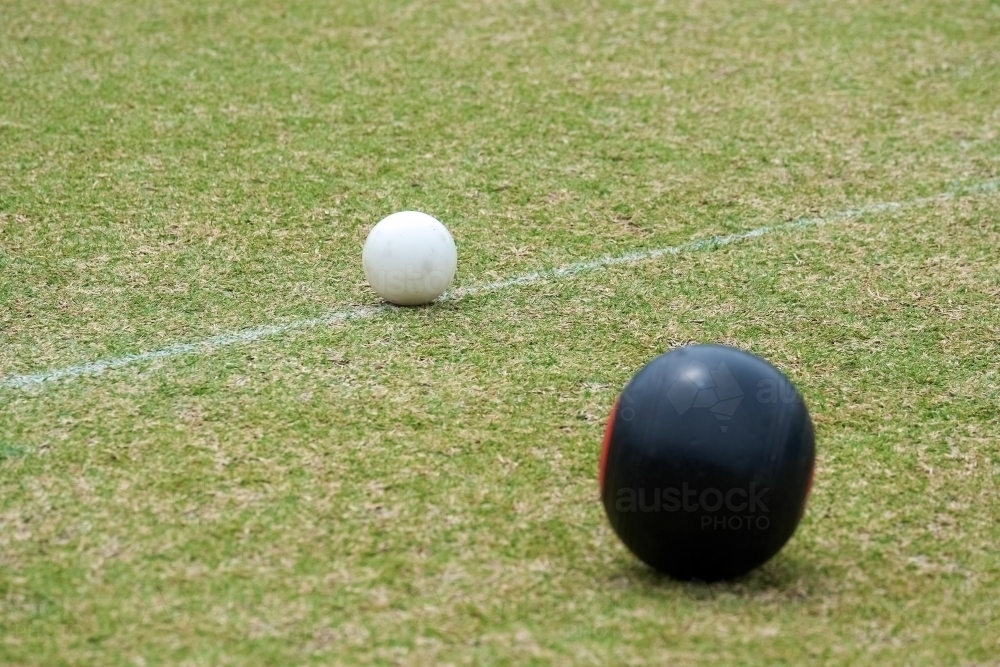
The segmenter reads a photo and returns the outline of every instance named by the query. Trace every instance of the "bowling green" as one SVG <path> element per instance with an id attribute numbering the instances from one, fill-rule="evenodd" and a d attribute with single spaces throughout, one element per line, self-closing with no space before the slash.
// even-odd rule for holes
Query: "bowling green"
<path id="1" fill-rule="evenodd" d="M 1000 4 L 995 0 L 868 1 L 766 0 L 281 1 L 7 0 L 0 8 L 0 665 L 1000 665 L 1000 192 Z M 812 412 L 817 434 L 817 477 L 807 513 L 793 538 L 773 560 L 744 578 L 712 584 L 664 579 L 640 564 L 612 534 L 597 496 L 597 458 L 605 417 L 627 379 L 654 355 L 691 341 L 733 344 L 768 358 L 797 384 Z M 402 208 L 426 211 L 446 222 L 459 244 L 459 296 L 426 308 L 379 311 L 360 268 L 361 242 L 377 219 Z"/>

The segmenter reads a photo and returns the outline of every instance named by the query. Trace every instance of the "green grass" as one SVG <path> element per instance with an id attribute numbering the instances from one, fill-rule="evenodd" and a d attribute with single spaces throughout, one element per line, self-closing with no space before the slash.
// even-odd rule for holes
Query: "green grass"
<path id="1" fill-rule="evenodd" d="M 988 190 L 740 243 L 308 330 L 23 391 L 0 388 L 0 664 L 801 664 L 1000 665 L 1000 267 L 1000 195 Z M 148 350 L 245 327 L 290 322 L 377 301 L 363 281 L 359 248 L 371 224 L 396 209 L 421 209 L 445 220 L 460 245 L 459 285 L 494 280 L 602 255 L 653 248 L 883 201 L 907 201 L 1000 175 L 1000 3 L 923 1 L 905 3 L 729 0 L 717 2 L 229 2 L 11 1 L 0 7 L 0 378 Z M 630 374 L 659 352 L 692 340 L 730 343 L 760 353 L 788 373 L 805 395 L 817 426 L 818 472 L 809 511 L 794 538 L 773 560 L 744 579 L 712 585 L 663 579 L 639 564 L 609 531 L 594 478 L 604 417 Z"/>

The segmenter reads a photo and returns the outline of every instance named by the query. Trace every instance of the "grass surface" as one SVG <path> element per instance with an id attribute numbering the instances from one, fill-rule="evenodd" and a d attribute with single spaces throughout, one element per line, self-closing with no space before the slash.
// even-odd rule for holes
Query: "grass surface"
<path id="1" fill-rule="evenodd" d="M 460 245 L 459 285 L 475 284 L 603 255 L 666 246 L 797 218 L 965 188 L 953 198 L 772 235 L 730 246 L 532 284 L 20 391 L 0 388 L 0 663 L 5 664 L 857 664 L 1000 665 L 1000 377 L 1000 195 L 966 189 L 1000 175 L 1000 5 L 995 2 L 702 2 L 342 3 L 48 2 L 8 0 L 0 12 L 0 378 L 148 350 L 252 326 L 291 322 L 377 301 L 363 282 L 359 248 L 370 225 L 395 209 L 421 209 L 446 221 Z M 808 400 L 818 432 L 818 472 L 809 513 L 780 555 L 745 579 L 710 586 L 664 580 L 640 565 L 611 534 L 596 496 L 596 459 L 605 414 L 631 374 L 657 353 L 691 340 L 731 343 L 763 355 L 788 373 Z"/>

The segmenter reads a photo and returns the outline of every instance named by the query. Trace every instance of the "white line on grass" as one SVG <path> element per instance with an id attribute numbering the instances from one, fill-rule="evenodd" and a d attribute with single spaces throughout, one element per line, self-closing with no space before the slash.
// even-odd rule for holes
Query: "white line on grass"
<path id="1" fill-rule="evenodd" d="M 922 206 L 951 199 L 957 196 L 996 191 L 1000 185 L 1000 178 L 970 186 L 961 187 L 931 196 L 896 202 L 878 203 L 837 212 L 824 217 L 801 218 L 785 224 L 765 226 L 734 234 L 706 238 L 675 246 L 639 251 L 613 256 L 606 256 L 522 275 L 494 282 L 476 284 L 457 288 L 442 295 L 439 302 L 460 300 L 467 297 L 579 274 L 615 265 L 643 262 L 669 255 L 711 249 L 773 233 L 809 227 L 882 212 Z M 55 381 L 100 374 L 106 371 L 163 359 L 206 352 L 218 348 L 247 343 L 292 332 L 358 319 L 367 319 L 387 311 L 398 310 L 396 306 L 382 305 L 378 306 L 362 306 L 330 313 L 320 317 L 216 335 L 199 341 L 172 345 L 156 350 L 60 368 L 34 374 L 9 376 L 0 380 L 0 388 L 27 389 Z"/>

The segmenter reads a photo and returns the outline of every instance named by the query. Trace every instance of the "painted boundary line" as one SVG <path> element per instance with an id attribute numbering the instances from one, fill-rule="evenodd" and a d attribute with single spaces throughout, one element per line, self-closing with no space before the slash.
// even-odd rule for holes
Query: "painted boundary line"
<path id="1" fill-rule="evenodd" d="M 616 265 L 638 263 L 681 253 L 708 250 L 775 233 L 822 225 L 866 215 L 917 207 L 965 196 L 996 191 L 1000 185 L 1000 178 L 969 186 L 955 186 L 951 190 L 934 195 L 900 202 L 884 202 L 836 212 L 825 217 L 805 217 L 783 224 L 758 227 L 744 232 L 702 239 L 679 245 L 598 258 L 526 274 L 495 282 L 475 284 L 451 290 L 440 297 L 439 302 L 456 301 L 472 296 L 500 291 L 508 288 L 581 274 Z M 172 345 L 156 350 L 60 368 L 34 374 L 10 376 L 0 379 L 0 389 L 28 389 L 57 381 L 101 374 L 106 371 L 174 357 L 203 353 L 219 348 L 248 343 L 293 332 L 354 320 L 367 319 L 401 308 L 388 305 L 359 307 L 330 313 L 324 316 L 277 325 L 265 326 L 212 336 L 199 341 Z"/>

